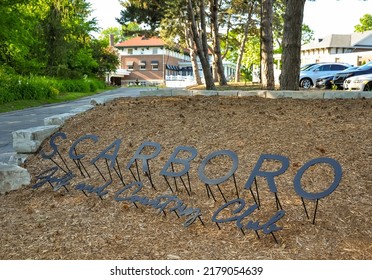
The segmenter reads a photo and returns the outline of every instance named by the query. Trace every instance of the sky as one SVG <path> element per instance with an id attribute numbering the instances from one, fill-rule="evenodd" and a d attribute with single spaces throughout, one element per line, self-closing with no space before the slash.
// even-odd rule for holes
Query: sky
<path id="1" fill-rule="evenodd" d="M 306 1 L 304 15 L 304 23 L 308 25 L 314 32 L 314 38 L 319 39 L 331 34 L 348 34 L 353 32 L 355 25 L 359 24 L 359 19 L 366 13 L 372 14 L 372 0 L 365 1 L 359 0 L 317 0 L 314 2 Z M 104 29 L 110 27 L 119 26 L 115 19 L 121 16 L 119 11 L 123 9 L 118 0 L 88 0 L 92 5 L 93 11 L 93 17 L 97 18 L 99 26 Z"/>

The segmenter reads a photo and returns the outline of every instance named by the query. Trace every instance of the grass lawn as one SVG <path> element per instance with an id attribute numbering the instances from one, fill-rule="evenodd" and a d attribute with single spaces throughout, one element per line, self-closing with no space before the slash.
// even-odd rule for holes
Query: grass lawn
<path id="1" fill-rule="evenodd" d="M 81 98 L 94 95 L 98 93 L 112 89 L 112 87 L 108 87 L 104 89 L 100 89 L 95 92 L 91 92 L 85 93 L 81 92 L 65 93 L 61 94 L 55 98 L 50 99 L 36 100 L 19 100 L 2 104 L 0 104 L 0 113 L 3 113 L 13 111 L 20 110 L 32 107 L 42 106 L 43 105 L 63 102 L 76 100 Z"/>

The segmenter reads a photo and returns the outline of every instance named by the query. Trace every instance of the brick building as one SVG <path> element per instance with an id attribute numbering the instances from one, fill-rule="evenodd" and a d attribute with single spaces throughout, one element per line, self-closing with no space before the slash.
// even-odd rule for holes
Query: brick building
<path id="1" fill-rule="evenodd" d="M 119 50 L 120 62 L 120 69 L 117 70 L 118 75 L 113 76 L 116 84 L 129 85 L 141 84 L 142 85 L 157 85 L 164 84 L 172 86 L 172 82 L 182 82 L 183 86 L 194 82 L 191 60 L 188 51 L 168 47 L 164 41 L 158 37 L 154 37 L 148 38 L 143 36 L 139 36 L 114 45 Z M 235 64 L 224 60 L 225 75 L 228 77 L 234 76 L 235 70 Z M 202 67 L 199 64 L 199 73 L 203 79 Z"/>
<path id="2" fill-rule="evenodd" d="M 189 53 L 173 49 L 167 47 L 163 40 L 157 37 L 148 38 L 143 36 L 139 36 L 114 45 L 119 50 L 120 62 L 120 68 L 127 70 L 128 74 L 123 76 L 121 80 L 123 84 L 137 84 L 135 83 L 150 85 L 164 84 L 166 80 L 173 76 L 192 76 L 192 68 L 187 66 L 180 67 L 180 64 L 191 64 Z"/>

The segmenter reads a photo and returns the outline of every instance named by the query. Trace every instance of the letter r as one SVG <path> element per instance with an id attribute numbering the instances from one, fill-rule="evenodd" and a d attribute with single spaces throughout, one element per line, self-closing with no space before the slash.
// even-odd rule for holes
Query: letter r
<path id="1" fill-rule="evenodd" d="M 137 159 L 142 160 L 142 168 L 143 172 L 149 172 L 149 169 L 147 161 L 150 159 L 155 158 L 161 151 L 161 147 L 159 143 L 155 142 L 145 142 L 141 144 L 141 145 L 136 151 L 135 153 L 128 163 L 126 167 L 126 169 L 130 169 L 132 165 Z M 142 152 L 145 148 L 146 147 L 151 147 L 155 149 L 151 154 L 147 155 L 142 153 Z"/>
<path id="2" fill-rule="evenodd" d="M 289 166 L 289 159 L 283 156 L 270 154 L 262 154 L 258 160 L 252 172 L 245 185 L 245 189 L 250 189 L 251 186 L 257 176 L 265 177 L 268 183 L 270 191 L 276 193 L 277 191 L 276 185 L 274 179 L 274 177 L 279 175 L 285 172 Z M 280 169 L 275 171 L 261 171 L 260 169 L 262 165 L 265 160 L 275 160 L 279 161 L 283 164 L 282 165 Z"/>

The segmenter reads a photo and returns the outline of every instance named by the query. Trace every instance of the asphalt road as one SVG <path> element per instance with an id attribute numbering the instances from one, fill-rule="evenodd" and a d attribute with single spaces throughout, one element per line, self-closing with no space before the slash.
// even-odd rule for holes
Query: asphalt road
<path id="1" fill-rule="evenodd" d="M 44 125 L 44 118 L 68 112 L 75 108 L 86 105 L 90 105 L 90 102 L 93 97 L 134 97 L 139 96 L 139 92 L 147 89 L 145 88 L 120 88 L 108 91 L 92 96 L 73 101 L 54 104 L 37 107 L 0 114 L 0 161 L 2 161 L 1 156 L 6 157 L 7 154 L 14 153 L 12 135 L 13 131 Z"/>

